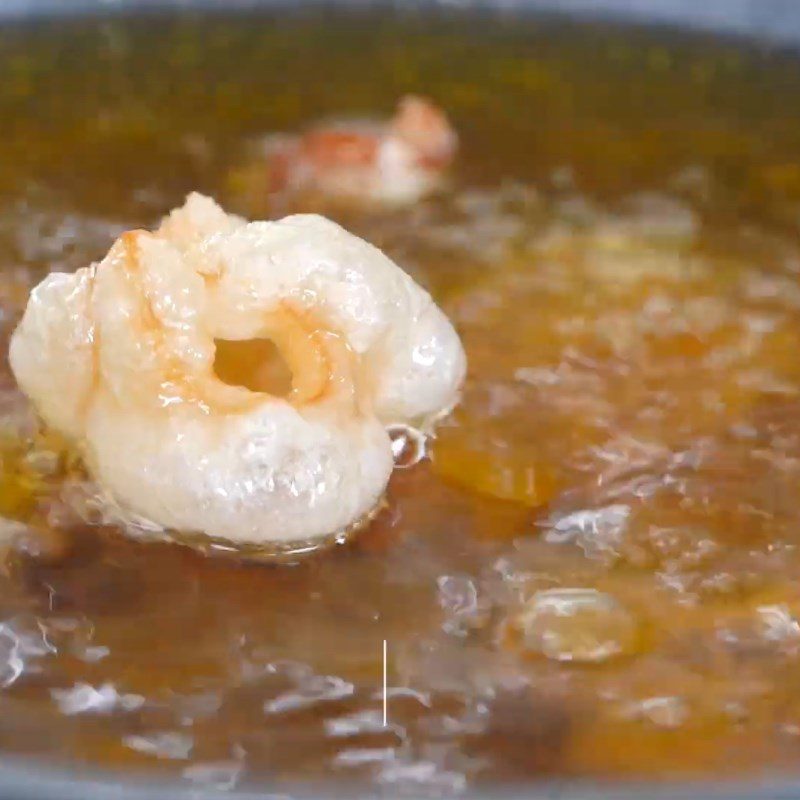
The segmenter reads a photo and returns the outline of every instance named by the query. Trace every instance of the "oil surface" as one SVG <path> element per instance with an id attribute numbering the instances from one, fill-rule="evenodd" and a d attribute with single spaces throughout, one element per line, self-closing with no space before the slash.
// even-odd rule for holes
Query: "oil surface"
<path id="1" fill-rule="evenodd" d="M 102 256 L 120 230 L 152 224 L 193 188 L 217 197 L 232 211 L 264 213 L 232 180 L 258 134 L 293 129 L 330 114 L 388 113 L 403 92 L 424 92 L 448 109 L 463 144 L 450 191 L 413 208 L 389 212 L 322 209 L 385 250 L 432 291 L 462 332 L 471 365 L 463 402 L 417 466 L 394 473 L 386 510 L 356 542 L 295 566 L 259 567 L 123 538 L 95 507 L 94 489 L 51 437 L 42 434 L 4 364 L 0 376 L 0 534 L 11 542 L 0 579 L 0 749 L 56 761 L 171 774 L 205 786 L 291 785 L 294 780 L 356 781 L 417 796 L 458 792 L 481 782 L 559 777 L 700 777 L 795 770 L 800 752 L 800 239 L 800 70 L 791 57 L 709 39 L 527 20 L 293 13 L 281 18 L 124 18 L 0 29 L 0 326 L 3 351 L 31 287 L 49 270 L 72 270 Z M 382 725 L 382 640 L 388 641 L 388 726 Z"/>

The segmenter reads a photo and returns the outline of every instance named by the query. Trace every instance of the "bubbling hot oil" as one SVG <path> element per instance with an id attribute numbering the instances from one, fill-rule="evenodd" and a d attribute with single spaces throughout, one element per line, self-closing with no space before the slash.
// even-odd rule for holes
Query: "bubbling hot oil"
<path id="1" fill-rule="evenodd" d="M 468 350 L 470 373 L 461 405 L 423 448 L 411 432 L 396 431 L 397 454 L 408 468 L 394 473 L 385 509 L 350 543 L 296 564 L 267 567 L 207 556 L 163 542 L 137 543 L 120 536 L 117 519 L 64 445 L 41 431 L 4 365 L 0 377 L 0 749 L 59 761 L 172 775 L 203 786 L 290 785 L 297 780 L 351 781 L 437 797 L 485 781 L 577 776 L 670 778 L 793 769 L 800 749 L 800 612 L 797 491 L 800 486 L 800 244 L 798 240 L 800 115 L 793 59 L 706 39 L 672 40 L 645 32 L 460 17 L 447 25 L 400 15 L 331 19 L 294 14 L 283 17 L 118 19 L 0 32 L 0 116 L 15 123 L 0 130 L 0 307 L 4 342 L 31 289 L 47 270 L 77 268 L 101 256 L 120 229 L 149 225 L 191 189 L 201 189 L 249 215 L 258 201 L 231 182 L 259 133 L 296 128 L 331 113 L 385 113 L 404 91 L 429 93 L 451 113 L 464 145 L 451 190 L 404 212 L 320 208 L 382 248 L 427 285 L 457 325 Z M 388 640 L 387 726 L 382 721 L 382 640 Z"/>

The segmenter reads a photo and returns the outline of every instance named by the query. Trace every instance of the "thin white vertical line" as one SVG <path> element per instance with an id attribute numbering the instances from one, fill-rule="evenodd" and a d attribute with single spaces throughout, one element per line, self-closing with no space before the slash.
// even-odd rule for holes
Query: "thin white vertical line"
<path id="1" fill-rule="evenodd" d="M 388 724 L 387 709 L 387 640 L 383 639 L 383 725 L 385 728 Z"/>

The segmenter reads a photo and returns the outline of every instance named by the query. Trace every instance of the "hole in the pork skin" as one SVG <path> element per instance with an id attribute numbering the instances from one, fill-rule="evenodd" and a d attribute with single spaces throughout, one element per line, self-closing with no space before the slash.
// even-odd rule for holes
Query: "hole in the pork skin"
<path id="1" fill-rule="evenodd" d="M 408 425 L 395 424 L 387 427 L 387 432 L 390 436 L 395 467 L 402 469 L 411 467 L 418 463 L 426 456 L 426 437 L 422 432 Z"/>
<path id="2" fill-rule="evenodd" d="M 214 364 L 215 375 L 223 382 L 230 385 L 243 387 L 254 392 L 265 393 L 278 397 L 286 397 L 292 389 L 292 373 L 274 342 L 268 339 L 256 339 L 237 341 L 231 340 L 215 339 L 216 353 Z"/>

